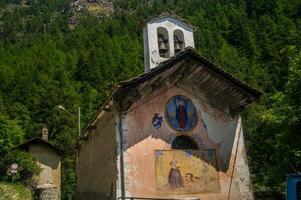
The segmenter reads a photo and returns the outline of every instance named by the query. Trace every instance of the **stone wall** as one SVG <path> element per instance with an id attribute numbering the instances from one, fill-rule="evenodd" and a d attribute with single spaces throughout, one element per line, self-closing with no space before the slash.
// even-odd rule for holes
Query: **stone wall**
<path id="1" fill-rule="evenodd" d="M 50 187 L 48 188 L 37 188 L 35 191 L 35 199 L 38 200 L 60 200 L 60 192 L 58 188 L 54 187 Z"/>

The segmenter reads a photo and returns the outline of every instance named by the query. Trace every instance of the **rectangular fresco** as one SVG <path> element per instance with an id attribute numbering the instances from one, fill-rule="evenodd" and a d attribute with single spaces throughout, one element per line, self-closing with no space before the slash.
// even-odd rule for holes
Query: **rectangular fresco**
<path id="1" fill-rule="evenodd" d="M 214 149 L 207 149 L 205 150 L 155 150 L 156 179 L 156 185 L 158 193 L 165 194 L 191 194 L 195 193 L 220 192 L 219 176 L 218 178 L 216 154 Z"/>

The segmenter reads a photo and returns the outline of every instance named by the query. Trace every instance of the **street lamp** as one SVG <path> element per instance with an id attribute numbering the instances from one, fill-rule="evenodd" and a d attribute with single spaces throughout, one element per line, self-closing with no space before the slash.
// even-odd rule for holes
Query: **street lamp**
<path id="1" fill-rule="evenodd" d="M 58 108 L 64 111 L 66 111 L 66 109 L 61 105 L 60 105 L 56 107 L 58 107 Z"/>
<path id="2" fill-rule="evenodd" d="M 78 159 L 79 153 L 77 149 L 76 151 L 75 160 L 76 164 L 75 162 L 76 167 L 75 165 L 76 170 L 75 177 L 76 190 L 77 190 L 78 182 L 78 175 L 79 171 L 78 164 L 79 166 Z M 81 133 L 81 125 L 80 127 L 81 119 L 81 111 L 79 106 L 78 108 L 78 114 L 77 118 L 78 124 L 78 138 L 80 141 Z M 69 111 L 63 106 L 62 105 L 58 105 L 57 108 L 65 112 L 74 117 L 76 117 L 76 115 Z"/>
<path id="3" fill-rule="evenodd" d="M 78 122 L 78 137 L 82 136 L 81 135 L 81 124 L 80 126 L 81 120 L 81 111 L 79 106 L 78 108 L 78 114 L 77 118 Z M 66 109 L 66 108 L 61 105 L 60 105 L 58 106 L 57 107 L 57 108 L 69 114 L 69 115 L 73 115 L 71 116 L 76 117 L 75 114 L 74 114 Z"/>

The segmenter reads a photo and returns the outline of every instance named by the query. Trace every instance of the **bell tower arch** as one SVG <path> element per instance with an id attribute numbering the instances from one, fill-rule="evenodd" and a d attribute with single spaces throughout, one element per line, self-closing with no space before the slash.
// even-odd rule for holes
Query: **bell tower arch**
<path id="1" fill-rule="evenodd" d="M 182 31 L 177 29 L 178 30 L 175 30 L 173 34 L 174 44 L 174 53 L 176 54 L 182 51 L 183 51 L 183 50 L 185 46 L 185 44 L 184 35 Z"/>
<path id="2" fill-rule="evenodd" d="M 162 27 L 158 27 L 157 30 L 157 35 L 158 41 L 157 39 L 159 55 L 162 58 L 168 58 L 170 57 L 169 38 L 168 32 L 166 28 Z"/>
<path id="3" fill-rule="evenodd" d="M 145 21 L 144 26 L 143 32 L 144 40 L 144 58 L 145 72 L 157 66 L 162 62 L 168 59 L 178 53 L 182 51 L 187 47 L 191 47 L 194 48 L 194 39 L 193 37 L 194 27 L 186 22 L 178 16 L 177 16 L 169 12 L 153 18 L 149 20 Z"/>

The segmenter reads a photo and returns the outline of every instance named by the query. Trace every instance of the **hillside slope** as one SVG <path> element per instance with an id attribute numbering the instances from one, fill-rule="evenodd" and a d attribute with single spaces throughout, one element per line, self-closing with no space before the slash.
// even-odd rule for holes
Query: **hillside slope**
<path id="1" fill-rule="evenodd" d="M 31 200 L 31 191 L 27 188 L 22 185 L 18 184 L 10 184 L 8 183 L 0 182 L 0 200 Z"/>

